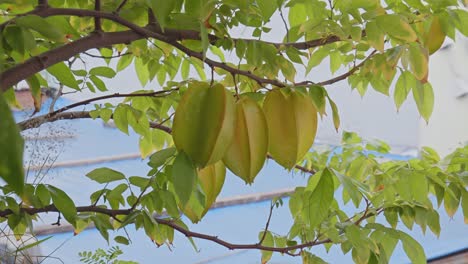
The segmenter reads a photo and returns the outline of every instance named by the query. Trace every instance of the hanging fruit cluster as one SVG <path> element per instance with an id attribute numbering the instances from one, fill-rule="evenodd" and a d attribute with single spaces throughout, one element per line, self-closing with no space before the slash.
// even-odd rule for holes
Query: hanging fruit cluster
<path id="1" fill-rule="evenodd" d="M 269 151 L 273 159 L 287 169 L 292 169 L 304 156 L 313 144 L 317 128 L 317 112 L 312 101 L 308 95 L 293 89 L 277 89 L 267 93 L 262 109 L 257 102 L 246 96 L 241 96 L 235 103 L 233 94 L 220 84 L 216 84 L 211 87 L 208 83 L 194 82 L 184 94 L 175 112 L 173 128 L 173 137 L 175 145 L 179 152 L 185 152 L 200 170 L 221 160 L 235 174 L 248 183 L 252 182 L 263 166 Z"/>
<path id="2" fill-rule="evenodd" d="M 182 97 L 175 113 L 173 125 L 173 140 L 179 154 L 190 161 L 186 174 L 197 175 L 192 177 L 181 175 L 179 170 L 173 177 L 187 177 L 187 180 L 178 178 L 174 182 L 175 193 L 180 188 L 179 206 L 186 216 L 194 222 L 198 222 L 212 205 L 223 186 L 227 167 L 231 172 L 244 180 L 247 184 L 251 184 L 262 168 L 269 153 L 274 160 L 287 169 L 292 169 L 305 155 L 313 144 L 317 128 L 317 111 L 312 100 L 307 94 L 292 88 L 277 89 L 267 93 L 262 107 L 255 101 L 247 96 L 241 96 L 235 100 L 233 94 L 220 84 L 211 85 L 203 82 L 192 82 Z M 190 189 L 190 196 L 186 192 Z"/>

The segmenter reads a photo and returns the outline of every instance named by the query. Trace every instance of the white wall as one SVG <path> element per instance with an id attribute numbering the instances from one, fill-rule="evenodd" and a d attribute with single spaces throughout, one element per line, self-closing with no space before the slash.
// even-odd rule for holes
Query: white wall
<path id="1" fill-rule="evenodd" d="M 434 148 L 443 156 L 447 154 L 468 141 L 468 96 L 461 96 L 464 92 L 468 92 L 468 38 L 464 38 L 458 36 L 457 42 L 431 56 L 430 61 L 430 67 L 429 80 L 434 88 L 435 100 L 434 111 L 428 125 L 424 122 L 420 122 L 419 143 L 420 146 L 429 146 Z"/>

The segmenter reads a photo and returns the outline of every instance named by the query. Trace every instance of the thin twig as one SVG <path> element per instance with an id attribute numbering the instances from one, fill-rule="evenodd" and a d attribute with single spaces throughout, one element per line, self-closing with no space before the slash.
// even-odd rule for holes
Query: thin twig
<path id="1" fill-rule="evenodd" d="M 279 7 L 279 13 L 285 28 L 286 32 L 286 38 L 287 42 L 290 42 L 289 35 L 289 28 L 287 23 L 284 17 L 283 12 L 281 7 Z"/>
<path id="2" fill-rule="evenodd" d="M 130 210 L 133 211 L 140 202 L 140 201 L 142 197 L 146 191 L 152 184 L 157 174 L 161 172 L 161 170 L 165 168 L 168 163 L 173 160 L 173 157 L 166 160 L 166 161 L 149 180 L 148 183 L 141 192 L 139 196 L 138 196 L 136 200 L 131 207 Z"/>
<path id="3" fill-rule="evenodd" d="M 87 56 L 95 58 L 110 59 L 122 57 L 127 55 L 131 55 L 132 53 L 133 52 L 122 53 L 117 55 L 109 56 L 95 55 L 87 52 L 83 52 L 83 54 L 87 55 Z"/>
<path id="4" fill-rule="evenodd" d="M 39 127 L 43 124 L 57 121 L 61 120 L 65 120 L 82 119 L 92 118 L 89 111 L 74 111 L 72 112 L 64 112 L 56 114 L 57 115 L 49 116 L 48 114 L 36 117 L 17 123 L 19 129 L 23 131 L 26 130 Z M 158 129 L 163 131 L 169 134 L 172 132 L 172 128 L 160 124 L 156 122 L 149 122 L 150 128 Z M 113 119 L 113 116 L 109 117 Z"/>
<path id="5" fill-rule="evenodd" d="M 127 2 L 127 0 L 122 0 L 122 1 L 119 5 L 114 12 L 114 13 L 118 14 Z"/>
<path id="6" fill-rule="evenodd" d="M 270 223 L 273 211 L 275 204 L 272 202 L 270 206 L 269 215 L 266 222 L 262 237 L 261 238 L 258 243 L 258 245 L 261 245 L 264 241 L 266 237 Z"/>
<path id="7" fill-rule="evenodd" d="M 165 96 L 175 91 L 178 91 L 178 87 L 173 89 L 156 91 L 155 92 L 137 93 L 128 93 L 126 94 L 116 93 L 108 95 L 96 97 L 81 101 L 67 106 L 59 109 L 53 112 L 48 114 L 48 115 L 53 116 L 59 113 L 64 112 L 73 108 L 80 106 L 86 105 L 96 101 L 114 98 L 131 97 L 158 97 Z"/>
<path id="8" fill-rule="evenodd" d="M 344 80 L 356 72 L 360 68 L 371 58 L 372 58 L 377 51 L 378 50 L 374 50 L 374 51 L 370 53 L 371 54 L 358 64 L 352 68 L 347 72 L 334 78 L 324 81 L 316 83 L 316 85 L 323 86 L 329 85 L 340 81 Z"/>

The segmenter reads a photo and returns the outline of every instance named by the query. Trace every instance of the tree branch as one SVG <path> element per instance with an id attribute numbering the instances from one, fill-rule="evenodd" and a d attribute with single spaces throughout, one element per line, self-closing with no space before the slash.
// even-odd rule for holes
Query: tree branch
<path id="1" fill-rule="evenodd" d="M 90 111 L 68 112 L 65 111 L 81 106 L 86 105 L 92 102 L 107 99 L 113 98 L 142 97 L 162 97 L 173 92 L 178 90 L 178 88 L 174 89 L 143 93 L 138 93 L 122 94 L 118 93 L 92 98 L 85 100 L 66 106 L 55 111 L 44 115 L 31 118 L 27 120 L 22 121 L 17 124 L 21 131 L 28 130 L 26 129 L 36 128 L 47 122 L 54 122 L 59 120 L 72 119 L 91 118 Z M 155 122 L 150 122 L 150 127 L 155 128 L 171 133 L 171 129 L 160 124 Z"/>
<path id="2" fill-rule="evenodd" d="M 175 89 L 165 90 L 161 90 L 152 92 L 138 93 L 125 93 L 127 94 L 116 93 L 108 95 L 101 96 L 88 99 L 74 103 L 59 109 L 46 115 L 53 116 L 57 114 L 77 107 L 80 106 L 86 105 L 93 102 L 107 99 L 116 98 L 139 97 L 161 97 L 166 96 L 166 95 L 179 90 L 178 88 L 173 88 Z"/>
<path id="3" fill-rule="evenodd" d="M 127 27 L 132 28 L 134 24 L 118 16 L 117 12 L 112 13 L 92 10 L 68 8 L 46 8 L 44 9 L 38 9 L 25 13 L 24 15 L 34 14 L 42 17 L 57 16 L 67 16 L 90 17 L 97 17 L 110 20 Z M 233 41 L 254 41 L 272 45 L 278 48 L 286 46 L 304 50 L 329 44 L 343 40 L 335 35 L 330 35 L 322 38 L 301 42 L 284 42 L 286 43 L 264 41 L 253 39 L 234 38 Z M 172 39 L 181 40 L 189 39 L 196 40 L 201 40 L 200 32 L 192 30 L 185 30 L 166 28 L 164 30 L 164 35 Z M 215 35 L 209 33 L 208 37 L 212 45 L 217 41 L 222 39 Z M 0 32 L 8 24 L 14 21 L 14 18 L 1 24 L 0 25 Z M 161 27 L 154 33 L 162 33 Z M 121 4 L 123 6 L 127 1 L 123 0 Z"/>
<path id="4" fill-rule="evenodd" d="M 110 59 L 117 58 L 125 56 L 130 55 L 133 53 L 131 52 L 123 53 L 116 55 L 111 56 L 107 56 L 95 55 L 87 52 L 83 52 L 83 54 L 87 55 L 87 56 L 95 58 Z"/>
<path id="5" fill-rule="evenodd" d="M 118 14 L 127 2 L 127 0 L 122 0 L 121 2 L 114 12 L 115 13 L 117 13 Z"/>
<path id="6" fill-rule="evenodd" d="M 85 37 L 66 45 L 61 46 L 55 49 L 50 50 L 39 55 L 31 58 L 22 63 L 8 69 L 0 73 L 0 91 L 5 91 L 10 87 L 27 78 L 55 64 L 68 59 L 82 52 L 95 48 L 99 48 L 122 43 L 128 43 L 143 38 L 141 35 L 133 31 L 123 31 L 119 32 L 105 33 L 99 34 L 95 34 Z"/>
<path id="7" fill-rule="evenodd" d="M 200 33 L 196 31 L 184 30 L 165 29 L 164 35 L 158 26 L 152 25 L 148 27 L 141 27 L 130 22 L 120 17 L 114 13 L 110 13 L 93 10 L 76 9 L 66 8 L 43 8 L 34 10 L 25 14 L 34 14 L 44 17 L 62 15 L 85 17 L 95 17 L 108 19 L 127 27 L 132 30 L 117 32 L 95 34 L 82 38 L 71 43 L 46 52 L 38 56 L 33 57 L 20 64 L 6 70 L 0 74 L 0 90 L 5 91 L 10 87 L 40 71 L 54 64 L 68 59 L 78 54 L 93 48 L 99 48 L 124 43 L 129 43 L 138 39 L 151 37 L 170 44 L 175 44 L 177 40 L 190 39 L 200 39 Z M 313 47 L 329 44 L 340 40 L 337 36 L 328 36 L 326 38 L 296 43 L 280 43 L 264 42 L 278 47 L 287 46 L 291 46 L 300 49 L 307 49 Z M 258 77 L 249 72 L 239 70 L 234 68 L 222 66 L 223 63 L 215 62 L 210 60 L 210 63 L 216 67 L 225 69 L 236 74 L 240 74 L 249 77 L 256 77 L 253 79 L 262 83 L 274 85 L 280 87 L 284 87 L 284 84 L 276 80 L 269 80 Z M 191 54 L 197 58 L 202 59 L 197 53 L 186 49 L 184 52 Z M 1 30 L 15 19 L 13 19 L 0 25 Z M 210 35 L 210 41 L 213 43 L 217 41 L 218 37 Z M 186 46 L 179 44 L 179 49 Z M 299 84 L 310 83 L 311 82 L 304 82 Z M 258 41 L 256 40 L 245 40 L 248 41 Z M 233 41 L 239 41 L 239 39 Z"/>
<path id="8" fill-rule="evenodd" d="M 292 246 L 282 247 L 276 247 L 264 246 L 258 243 L 250 244 L 236 244 L 228 242 L 217 237 L 201 233 L 191 231 L 183 227 L 182 227 L 172 220 L 164 219 L 155 217 L 155 221 L 159 224 L 168 226 L 179 232 L 187 237 L 197 238 L 210 241 L 227 248 L 231 250 L 238 249 L 254 249 L 281 253 L 290 255 L 294 255 L 289 251 L 311 247 L 332 242 L 330 239 L 316 240 Z M 113 217 L 120 215 L 128 215 L 133 212 L 133 209 L 110 209 L 102 207 L 92 206 L 86 206 L 76 207 L 77 212 L 91 212 L 104 214 Z M 42 208 L 21 208 L 20 210 L 25 213 L 32 215 L 40 213 L 51 212 L 59 212 L 59 210 L 52 204 Z M 12 209 L 7 209 L 0 211 L 0 217 L 6 217 L 13 214 Z M 365 213 L 359 222 L 353 223 L 358 225 L 362 220 L 371 216 L 373 216 Z"/>
<path id="9" fill-rule="evenodd" d="M 44 115 L 28 119 L 17 124 L 20 130 L 22 131 L 38 127 L 44 124 L 61 120 L 85 119 L 92 118 L 89 111 L 77 111 L 75 112 L 65 112 L 59 113 L 53 116 Z M 149 122 L 149 126 L 152 128 L 161 130 L 169 134 L 172 132 L 171 128 L 160 124 L 156 122 Z"/>
<path id="10" fill-rule="evenodd" d="M 36 8 L 38 9 L 42 9 L 47 8 L 49 7 L 48 2 L 48 0 L 38 0 L 38 3 Z"/>
<path id="11" fill-rule="evenodd" d="M 368 56 L 362 61 L 358 64 L 356 65 L 347 72 L 334 78 L 324 81 L 316 83 L 316 85 L 323 86 L 329 85 L 340 81 L 344 80 L 353 74 L 360 68 L 364 65 L 366 61 L 367 61 L 372 57 L 374 56 L 377 51 L 378 50 L 373 50 L 375 51 L 371 52 L 369 56 Z"/>
<path id="12" fill-rule="evenodd" d="M 261 238 L 257 244 L 260 245 L 262 244 L 266 237 L 266 233 L 267 234 L 271 219 L 275 204 L 273 202 L 270 206 L 269 214 L 266 222 L 265 227 L 263 232 L 264 232 Z"/>
<path id="13" fill-rule="evenodd" d="M 102 31 L 101 24 L 101 20 L 100 16 L 95 16 L 94 19 L 94 31 L 96 32 L 100 32 Z M 101 1 L 99 0 L 95 0 L 95 11 L 100 12 L 101 8 Z"/>
<path id="14" fill-rule="evenodd" d="M 179 226 L 176 222 L 167 219 L 155 218 L 155 221 L 159 224 L 168 226 L 179 232 L 187 237 L 197 238 L 214 242 L 231 250 L 238 249 L 253 249 L 276 252 L 282 253 L 290 255 L 290 251 L 314 246 L 331 242 L 331 240 L 327 239 L 319 241 L 314 241 L 287 247 L 272 247 L 260 245 L 256 243 L 252 244 L 236 244 L 228 242 L 217 237 L 201 233 L 191 231 L 183 227 Z M 113 217 L 120 215 L 128 215 L 134 211 L 131 209 L 110 209 L 102 207 L 92 206 L 84 206 L 76 207 L 78 213 L 83 212 L 98 213 L 107 215 Z M 20 208 L 21 211 L 30 215 L 49 212 L 61 212 L 52 204 L 42 208 Z M 7 209 L 0 211 L 0 217 L 6 217 L 15 213 L 10 209 Z"/>

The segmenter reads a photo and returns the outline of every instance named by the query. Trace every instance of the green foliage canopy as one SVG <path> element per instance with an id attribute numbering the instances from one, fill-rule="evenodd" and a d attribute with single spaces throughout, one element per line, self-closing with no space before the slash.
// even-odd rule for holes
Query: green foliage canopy
<path id="1" fill-rule="evenodd" d="M 119 230 L 128 225 L 141 229 L 158 245 L 172 242 L 175 231 L 188 237 L 206 239 L 231 249 L 246 248 L 262 250 L 262 263 L 268 262 L 274 252 L 302 257 L 304 263 L 321 263 L 321 258 L 310 253 L 316 245 L 340 246 L 344 253 L 351 252 L 355 263 L 387 263 L 398 240 L 413 263 L 425 263 L 424 253 L 419 243 L 396 227 L 399 221 L 411 229 L 415 224 L 438 235 L 440 230 L 438 207 L 443 204 L 450 217 L 461 207 L 466 220 L 468 216 L 468 199 L 466 169 L 468 162 L 468 148 L 460 148 L 442 160 L 430 147 L 422 149 L 420 158 L 407 161 L 382 161 L 379 156 L 368 152 L 388 153 L 391 149 L 383 142 L 365 143 L 354 133 L 343 133 L 342 152 L 330 157 L 331 150 L 322 151 L 310 150 L 317 127 L 317 115 L 324 117 L 328 104 L 336 130 L 340 125 L 339 109 L 327 92 L 327 86 L 345 80 L 363 96 L 369 87 L 388 96 L 391 83 L 396 82 L 393 98 L 398 109 L 411 92 L 422 117 L 428 121 L 432 112 L 434 97 L 428 78 L 429 55 L 439 49 L 445 38 L 455 39 L 456 31 L 468 35 L 468 14 L 457 0 L 308 0 L 224 0 L 134 0 L 130 1 L 90 0 L 33 0 L 13 1 L 0 1 L 0 167 L 0 177 L 5 180 L 0 199 L 0 221 L 6 221 L 16 235 L 26 232 L 38 215 L 45 212 L 60 211 L 78 233 L 92 222 L 107 241 L 111 230 Z M 128 134 L 130 127 L 140 136 L 139 145 L 142 157 L 149 157 L 149 175 L 129 177 L 108 167 L 88 172 L 87 177 L 105 186 L 92 194 L 89 205 L 76 205 L 64 191 L 52 185 L 25 182 L 22 164 L 23 143 L 18 130 L 32 129 L 48 122 L 78 118 L 99 118 L 106 122 L 113 119 L 118 130 Z M 229 168 L 233 171 L 250 171 L 239 176 L 250 183 L 259 169 L 249 169 L 252 163 L 258 168 L 267 157 L 310 176 L 309 183 L 292 192 L 288 205 L 294 220 L 287 234 L 278 234 L 266 228 L 260 232 L 258 242 L 251 244 L 233 244 L 213 236 L 190 232 L 180 218 L 182 212 L 195 222 L 204 215 L 223 186 L 225 170 L 221 162 L 231 144 L 240 144 L 230 151 Z M 44 76 L 44 70 L 61 84 L 60 90 L 90 91 L 97 96 L 24 121 L 16 125 L 6 104 L 17 105 L 13 89 L 20 81 L 26 81 L 30 87 L 37 112 L 41 107 L 41 87 L 50 87 L 51 83 Z M 132 64 L 143 87 L 154 79 L 159 85 L 152 90 L 136 90 L 127 94 L 101 94 L 113 89 L 106 86 L 106 78 L 112 78 Z M 330 63 L 330 72 L 340 74 L 328 80 L 311 80 L 297 73 L 309 73 L 327 59 Z M 271 30 L 272 20 L 283 19 L 285 35 L 277 43 L 264 40 Z M 125 98 L 122 103 L 99 105 L 93 111 L 72 112 L 75 107 L 115 97 Z M 365 210 L 347 214 L 340 207 L 336 197 L 341 190 L 344 204 L 350 201 L 357 207 L 365 203 Z M 91 56 L 102 58 L 103 65 L 89 69 L 75 64 Z M 235 102 L 246 98 L 259 106 L 239 108 L 237 115 Z M 285 128 L 262 112 L 285 115 Z M 247 30 L 247 38 L 234 37 L 239 28 Z M 119 234 L 114 240 L 125 245 L 130 241 Z M 267 102 L 268 111 L 263 111 L 265 96 L 278 98 Z M 383 215 L 387 223 L 374 223 L 377 215 Z M 271 208 L 283 206 L 282 199 L 275 199 Z M 107 190 L 108 182 L 120 183 L 115 187 Z M 264 131 L 255 135 L 248 132 L 258 128 Z M 186 131 L 188 124 L 195 129 L 192 134 Z M 153 217 L 153 213 L 170 216 L 166 218 Z M 82 258 L 92 258 L 91 253 L 83 253 Z M 437 204 L 431 203 L 430 196 L 436 196 Z M 99 56 L 89 51 L 96 48 Z"/>

